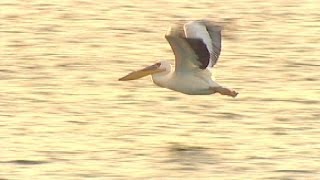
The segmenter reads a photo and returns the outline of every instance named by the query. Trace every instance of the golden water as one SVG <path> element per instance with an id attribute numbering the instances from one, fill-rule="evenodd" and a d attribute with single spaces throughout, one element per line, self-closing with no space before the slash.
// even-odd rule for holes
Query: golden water
<path id="1" fill-rule="evenodd" d="M 0 97 L 0 179 L 150 179 L 182 178 L 187 179 L 320 179 L 320 44 L 320 3 L 315 0 L 272 0 L 268 1 L 250 0 L 231 1 L 219 0 L 180 1 L 158 0 L 106 1 L 56 0 L 46 1 L 0 0 Z M 214 72 L 219 83 L 240 91 L 239 96 L 234 99 L 217 95 L 205 96 L 189 96 L 157 87 L 147 78 L 129 82 L 118 82 L 117 79 L 131 71 L 164 59 L 174 59 L 170 48 L 163 36 L 169 25 L 179 21 L 205 18 L 222 23 L 225 27 L 222 53 Z"/>

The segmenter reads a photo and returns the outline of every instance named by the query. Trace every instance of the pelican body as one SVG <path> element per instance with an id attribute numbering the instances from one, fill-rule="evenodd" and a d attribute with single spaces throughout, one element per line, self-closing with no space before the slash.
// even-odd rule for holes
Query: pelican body
<path id="1" fill-rule="evenodd" d="M 118 80 L 125 81 L 138 79 L 151 74 L 154 83 L 158 86 L 190 95 L 207 95 L 217 93 L 234 97 L 236 97 L 238 93 L 236 91 L 221 86 L 211 78 L 212 76 L 210 71 L 217 62 L 221 52 L 221 33 L 222 29 L 220 26 L 216 25 L 211 22 L 203 20 L 198 20 L 189 22 L 183 25 L 177 25 L 170 28 L 165 36 L 166 39 L 169 43 L 175 56 L 175 65 L 174 69 L 168 61 L 162 61 L 137 71 L 132 72 Z"/>

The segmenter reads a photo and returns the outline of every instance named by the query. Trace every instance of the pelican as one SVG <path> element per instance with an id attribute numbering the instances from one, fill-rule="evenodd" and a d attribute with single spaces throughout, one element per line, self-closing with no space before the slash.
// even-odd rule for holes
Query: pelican
<path id="1" fill-rule="evenodd" d="M 211 78 L 212 74 L 210 70 L 214 67 L 217 62 L 221 52 L 221 35 L 222 27 L 205 20 L 197 20 L 170 27 L 165 36 L 166 39 L 170 45 L 175 57 L 175 67 L 174 69 L 168 61 L 161 61 L 140 70 L 132 72 L 125 76 L 119 79 L 119 81 L 125 81 L 138 79 L 151 74 L 154 83 L 159 86 L 190 95 L 207 95 L 216 93 L 233 97 L 235 97 L 239 94 L 235 90 L 224 87 L 220 85 Z"/>

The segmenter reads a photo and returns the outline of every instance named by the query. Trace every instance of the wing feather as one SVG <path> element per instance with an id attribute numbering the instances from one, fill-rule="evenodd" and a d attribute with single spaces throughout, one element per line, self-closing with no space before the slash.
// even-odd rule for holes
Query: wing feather
<path id="1" fill-rule="evenodd" d="M 169 43 L 175 56 L 175 66 L 176 72 L 189 70 L 190 71 L 195 68 L 204 69 L 208 67 L 213 67 L 217 62 L 221 52 L 221 33 L 222 29 L 220 26 L 216 25 L 211 22 L 203 20 L 196 21 L 192 21 L 185 24 L 179 24 L 170 28 L 165 37 Z"/>
<path id="2" fill-rule="evenodd" d="M 208 21 L 200 20 L 196 21 L 192 21 L 184 25 L 184 29 L 185 35 L 188 38 L 195 38 L 202 39 L 206 46 L 210 54 L 210 60 L 207 66 L 208 67 L 212 67 L 216 64 L 221 52 L 221 34 L 222 28 L 219 26 L 212 23 Z"/>
<path id="3" fill-rule="evenodd" d="M 209 65 L 210 61 L 210 53 L 207 48 L 206 44 L 204 43 L 202 39 L 196 38 L 185 38 L 185 39 L 191 47 L 197 56 L 198 57 L 197 60 L 202 64 L 198 67 L 201 69 L 204 69 Z"/>
<path id="4" fill-rule="evenodd" d="M 212 41 L 212 46 L 213 50 L 211 54 L 211 61 L 212 63 L 210 67 L 213 67 L 217 62 L 221 53 L 222 43 L 222 35 L 221 33 L 223 29 L 221 26 L 217 25 L 212 22 L 206 21 L 204 21 L 204 25 L 205 24 L 209 34 Z"/>
<path id="5" fill-rule="evenodd" d="M 202 64 L 198 60 L 197 62 L 198 57 L 188 43 L 184 37 L 183 32 L 183 27 L 181 26 L 174 26 L 176 27 L 171 27 L 165 36 L 165 37 L 170 45 L 173 52 L 175 56 L 175 70 L 176 72 L 183 71 L 192 71 L 192 69 L 196 68 Z"/>

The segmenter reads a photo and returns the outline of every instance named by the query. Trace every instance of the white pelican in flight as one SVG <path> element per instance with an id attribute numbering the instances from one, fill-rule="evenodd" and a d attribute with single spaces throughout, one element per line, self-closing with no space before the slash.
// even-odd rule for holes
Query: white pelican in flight
<path id="1" fill-rule="evenodd" d="M 183 25 L 178 25 L 175 27 L 171 27 L 165 36 L 170 45 L 175 56 L 175 67 L 174 70 L 170 63 L 166 61 L 162 61 L 137 71 L 132 72 L 118 80 L 125 81 L 138 79 L 151 74 L 153 81 L 156 85 L 186 94 L 193 95 L 207 95 L 217 93 L 233 97 L 236 97 L 238 93 L 234 90 L 221 86 L 216 82 L 212 80 L 210 69 L 217 63 L 221 50 L 221 34 L 222 28 L 208 21 L 202 20 L 198 20 L 189 22 Z"/>

